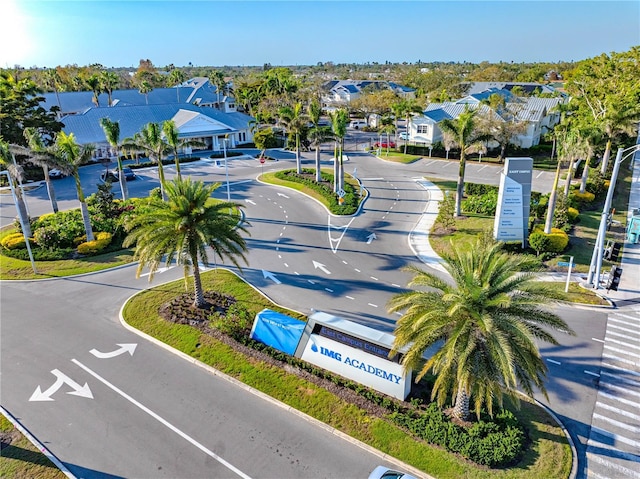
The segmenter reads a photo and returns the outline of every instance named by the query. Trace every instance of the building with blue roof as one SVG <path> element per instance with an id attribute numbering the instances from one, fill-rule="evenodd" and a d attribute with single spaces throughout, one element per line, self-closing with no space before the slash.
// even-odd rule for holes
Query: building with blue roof
<path id="1" fill-rule="evenodd" d="M 322 85 L 323 94 L 321 99 L 323 108 L 331 110 L 348 104 L 361 96 L 364 89 L 390 90 L 402 98 L 415 98 L 415 89 L 400 85 L 396 83 L 382 80 L 331 80 Z"/>

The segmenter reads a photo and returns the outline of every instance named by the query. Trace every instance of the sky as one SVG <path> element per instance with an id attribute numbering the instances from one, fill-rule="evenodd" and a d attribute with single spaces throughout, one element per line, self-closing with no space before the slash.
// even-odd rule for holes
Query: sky
<path id="1" fill-rule="evenodd" d="M 0 0 L 0 67 L 54 67 L 58 65 L 86 65 L 98 63 L 108 67 L 137 67 L 140 59 L 150 59 L 157 68 L 172 64 L 176 66 L 274 65 L 313 65 L 323 62 L 345 63 L 441 61 L 464 62 L 549 62 L 582 60 L 606 53 L 627 51 L 640 43 L 640 0 L 565 1 L 545 0 L 475 1 L 437 0 L 389 1 L 379 0 L 343 1 L 333 0 L 247 1 L 127 0 Z"/>

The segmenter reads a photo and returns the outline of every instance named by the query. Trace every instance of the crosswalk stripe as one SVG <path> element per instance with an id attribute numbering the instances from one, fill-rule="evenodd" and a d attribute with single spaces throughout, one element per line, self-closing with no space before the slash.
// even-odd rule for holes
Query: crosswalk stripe
<path id="1" fill-rule="evenodd" d="M 640 360 L 640 354 L 636 354 L 622 349 L 612 347 L 605 344 L 604 348 L 615 352 L 625 354 L 630 356 L 639 358 Z"/>
<path id="2" fill-rule="evenodd" d="M 587 455 L 596 462 L 628 477 L 636 479 L 640 478 L 640 472 L 611 462 L 597 454 L 587 451 Z M 618 455 L 622 458 L 636 463 L 639 460 L 637 456 L 620 451 L 616 451 L 616 455 Z M 590 439 L 587 444 L 591 447 L 593 443 L 598 445 L 593 447 L 602 447 L 606 448 L 607 445 Z M 611 479 L 610 475 L 607 479 Z"/>
<path id="3" fill-rule="evenodd" d="M 635 387 L 640 388 L 640 382 L 630 379 L 627 378 L 617 374 L 613 374 L 606 372 L 601 372 L 601 377 L 603 376 L 607 377 L 612 378 L 622 383 L 624 383 Z M 604 381 L 605 384 L 608 384 L 608 381 Z"/>
<path id="4" fill-rule="evenodd" d="M 633 440 L 623 436 L 614 433 L 603 429 L 596 426 L 592 426 L 590 431 L 603 436 L 608 437 L 614 440 L 622 443 L 627 444 L 640 449 L 640 441 Z M 640 457 L 637 459 L 640 460 Z"/>
<path id="5" fill-rule="evenodd" d="M 608 363 L 602 363 L 602 366 L 605 367 L 618 370 L 622 373 L 627 374 L 629 374 L 635 376 L 640 377 L 640 372 L 624 368 Z"/>
<path id="6" fill-rule="evenodd" d="M 598 395 L 614 401 L 616 401 L 632 407 L 637 407 L 637 402 L 635 401 L 628 400 L 612 394 L 603 391 L 599 391 Z"/>
<path id="7" fill-rule="evenodd" d="M 604 358 L 612 359 L 616 361 L 620 362 L 634 366 L 637 366 L 636 362 L 622 358 L 621 357 L 609 354 L 603 353 L 602 356 Z"/>
<path id="8" fill-rule="evenodd" d="M 640 415 L 634 414 L 630 412 L 601 402 L 597 402 L 595 407 L 605 409 L 609 411 L 613 412 L 618 415 L 624 416 L 637 421 L 640 421 Z"/>
<path id="9" fill-rule="evenodd" d="M 612 425 L 631 432 L 636 434 L 640 432 L 640 427 L 627 424 L 597 413 L 593 413 L 593 418 L 599 419 Z"/>

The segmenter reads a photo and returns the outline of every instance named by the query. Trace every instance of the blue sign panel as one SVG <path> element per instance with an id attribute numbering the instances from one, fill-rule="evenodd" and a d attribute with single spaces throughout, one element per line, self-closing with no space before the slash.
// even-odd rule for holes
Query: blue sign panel
<path id="1" fill-rule="evenodd" d="M 251 333 L 251 338 L 256 340 L 290 355 L 294 355 L 296 349 L 305 327 L 306 323 L 289 316 L 268 309 L 264 309 L 256 315 Z"/>
<path id="2" fill-rule="evenodd" d="M 570 262 L 558 262 L 558 266 L 561 267 L 568 267 L 570 266 Z"/>

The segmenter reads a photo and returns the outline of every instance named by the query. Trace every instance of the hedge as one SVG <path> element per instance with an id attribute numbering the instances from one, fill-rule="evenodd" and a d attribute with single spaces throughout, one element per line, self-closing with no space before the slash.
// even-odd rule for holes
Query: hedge
<path id="1" fill-rule="evenodd" d="M 548 244 L 545 250 L 541 252 L 561 253 L 568 246 L 569 240 L 568 234 L 562 230 L 557 228 L 552 228 L 549 234 L 544 233 L 544 231 L 541 225 L 537 225 L 534 229 L 529 238 L 531 244 L 531 237 L 536 234 L 538 235 L 541 233 L 547 236 L 549 240 Z M 536 238 L 534 236 L 534 242 L 536 242 Z"/>
<path id="2" fill-rule="evenodd" d="M 112 234 L 107 232 L 99 232 L 95 234 L 95 239 L 92 241 L 85 242 L 78 245 L 77 249 L 78 253 L 85 255 L 94 255 L 103 251 L 111 242 L 112 238 Z"/>

